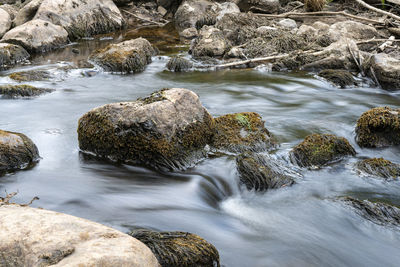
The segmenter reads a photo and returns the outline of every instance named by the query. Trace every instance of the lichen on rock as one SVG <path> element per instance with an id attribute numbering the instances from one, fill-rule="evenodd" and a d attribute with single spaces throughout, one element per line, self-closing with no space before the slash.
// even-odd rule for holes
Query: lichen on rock
<path id="1" fill-rule="evenodd" d="M 383 158 L 370 158 L 372 159 L 367 159 L 360 161 L 356 163 L 356 169 L 357 167 L 359 173 L 364 174 L 368 174 L 366 175 L 381 177 L 387 179 L 398 179 L 400 176 L 400 164 L 395 164 L 390 161 Z"/>
<path id="2" fill-rule="evenodd" d="M 3 85 L 1 86 L 0 87 L 0 96 L 3 98 L 9 98 L 28 97 L 32 97 L 47 93 L 54 91 L 55 90 L 43 88 L 38 88 L 33 86 L 27 85 Z"/>

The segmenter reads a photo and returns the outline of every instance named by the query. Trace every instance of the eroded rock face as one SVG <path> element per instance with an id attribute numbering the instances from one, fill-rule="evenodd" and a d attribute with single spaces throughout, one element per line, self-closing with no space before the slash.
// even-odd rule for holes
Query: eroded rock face
<path id="1" fill-rule="evenodd" d="M 258 154 L 252 153 L 245 153 L 238 156 L 236 160 L 238 170 L 240 178 L 240 182 L 245 185 L 248 190 L 263 191 L 271 189 L 277 189 L 283 187 L 290 186 L 295 183 L 295 179 L 288 169 L 284 167 L 282 163 L 275 160 L 273 158 Z"/>
<path id="2" fill-rule="evenodd" d="M 47 93 L 54 91 L 55 90 L 42 88 L 37 88 L 33 86 L 27 85 L 3 85 L 1 86 L 0 87 L 0 96 L 3 98 L 11 98 L 28 97 L 32 97 Z"/>
<path id="3" fill-rule="evenodd" d="M 35 144 L 26 136 L 24 134 L 4 131 L 0 129 L 0 173 L 3 172 L 20 169 L 23 169 L 27 167 L 31 164 L 36 162 L 40 159 L 38 150 Z"/>
<path id="4" fill-rule="evenodd" d="M 219 258 L 219 254 L 216 248 L 211 244 L 197 235 L 185 232 L 159 232 L 147 230 L 136 230 L 129 234 L 144 243 L 151 249 L 157 258 L 161 266 L 166 267 L 187 267 L 191 266 L 206 267 L 212 266 L 215 267 L 220 267 Z"/>
<path id="5" fill-rule="evenodd" d="M 40 19 L 49 21 L 54 24 L 59 25 L 66 29 L 70 38 L 74 39 L 91 36 L 97 34 L 112 32 L 123 27 L 124 21 L 122 16 L 119 10 L 112 0 L 43 0 L 34 18 L 35 19 Z"/>
<path id="6" fill-rule="evenodd" d="M 11 44 L 5 43 L 0 43 L 0 70 L 6 69 L 26 60 L 30 57 L 29 53 L 22 47 L 18 45 Z"/>
<path id="7" fill-rule="evenodd" d="M 195 41 L 191 47 L 191 51 L 194 57 L 221 57 L 230 50 L 231 46 L 228 40 L 224 36 L 222 32 L 218 29 L 212 26 L 205 26 L 200 30 L 199 37 Z"/>
<path id="8" fill-rule="evenodd" d="M 115 103 L 96 108 L 88 112 L 79 120 L 78 135 L 80 148 L 84 151 L 91 152 L 103 157 L 107 157 L 114 160 L 137 164 L 142 164 L 160 169 L 184 169 L 194 164 L 205 155 L 204 147 L 210 142 L 213 132 L 213 118 L 201 104 L 198 95 L 186 89 L 175 88 L 163 90 L 155 93 L 146 98 L 131 102 Z"/>
<path id="9" fill-rule="evenodd" d="M 6 33 L 1 41 L 4 42 L 20 45 L 30 52 L 44 52 L 55 49 L 59 47 L 68 43 L 68 33 L 61 27 L 44 20 L 36 19 L 27 22 L 19 26 L 14 28 Z"/>
<path id="10" fill-rule="evenodd" d="M 215 131 L 211 145 L 217 149 L 224 150 L 235 153 L 239 152 L 239 153 L 247 151 L 260 152 L 274 147 L 275 143 L 269 131 L 264 127 L 264 122 L 259 114 L 251 112 L 247 112 L 243 113 L 238 113 L 225 115 L 215 119 Z"/>
<path id="11" fill-rule="evenodd" d="M 398 179 L 400 176 L 400 164 L 396 164 L 382 158 L 373 158 L 371 159 L 367 159 L 357 162 L 356 167 L 357 168 L 359 173 L 364 174 L 371 176 L 379 177 L 387 179 Z"/>
<path id="12" fill-rule="evenodd" d="M 89 58 L 99 65 L 107 71 L 125 73 L 133 73 L 140 72 L 144 70 L 146 65 L 152 62 L 151 57 L 156 55 L 157 51 L 153 47 L 146 39 L 142 38 L 137 38 L 137 39 L 125 41 L 117 44 L 113 44 L 109 45 L 105 48 L 94 52 Z"/>
<path id="13" fill-rule="evenodd" d="M 371 65 L 374 71 L 375 75 L 379 82 L 382 88 L 390 90 L 400 90 L 400 60 L 392 57 L 386 54 L 381 53 L 373 56 L 372 59 Z"/>
<path id="14" fill-rule="evenodd" d="M 377 107 L 379 108 L 374 108 L 362 114 L 360 118 L 358 119 L 355 131 L 356 133 L 356 140 L 359 146 L 364 147 L 383 147 L 400 144 L 400 109 L 394 109 L 387 107 Z"/>
<path id="15" fill-rule="evenodd" d="M 0 207 L 0 254 L 0 267 L 15 266 L 99 266 L 110 267 L 121 266 L 134 267 L 138 266 L 147 267 L 154 267 L 159 266 L 157 260 L 148 247 L 130 236 L 105 226 L 87 220 L 64 214 L 46 210 L 14 205 L 6 205 Z"/>
<path id="16" fill-rule="evenodd" d="M 0 39 L 11 27 L 12 22 L 9 13 L 1 8 L 0 9 Z"/>
<path id="17" fill-rule="evenodd" d="M 328 134 L 313 134 L 306 137 L 304 141 L 293 148 L 290 153 L 290 158 L 293 163 L 298 165 L 301 167 L 308 167 L 315 166 L 319 167 L 324 165 L 338 161 L 347 156 L 354 156 L 356 153 L 354 149 L 346 139 L 342 137 L 338 137 L 334 135 Z"/>

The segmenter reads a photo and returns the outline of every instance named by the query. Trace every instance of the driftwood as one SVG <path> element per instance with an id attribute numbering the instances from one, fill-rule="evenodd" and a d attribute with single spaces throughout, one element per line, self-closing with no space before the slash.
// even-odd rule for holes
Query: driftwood
<path id="1" fill-rule="evenodd" d="M 128 11 L 123 9 L 121 9 L 121 10 L 129 15 L 134 17 L 139 20 L 145 21 L 146 22 L 156 24 L 154 25 L 164 26 L 169 23 L 169 21 L 165 22 L 165 23 L 153 21 L 148 19 L 146 19 L 134 14 L 134 13 Z"/>
<path id="2" fill-rule="evenodd" d="M 356 42 L 357 45 L 362 44 L 374 43 L 385 42 L 389 42 L 387 41 L 394 42 L 400 42 L 400 39 L 391 39 L 392 37 L 388 39 L 377 39 L 363 40 Z"/>
<path id="3" fill-rule="evenodd" d="M 252 63 L 266 62 L 284 58 L 288 56 L 288 54 L 283 54 L 274 56 L 266 57 L 261 57 L 247 60 L 239 61 L 213 66 L 214 67 L 217 69 L 223 69 L 238 66 L 242 65 L 246 65 Z"/>
<path id="4" fill-rule="evenodd" d="M 365 8 L 369 9 L 370 10 L 380 14 L 385 15 L 392 18 L 397 20 L 400 21 L 400 16 L 398 16 L 392 13 L 376 8 L 368 4 L 361 0 L 355 0 L 356 2 Z"/>
<path id="5" fill-rule="evenodd" d="M 29 203 L 23 204 L 13 203 L 9 201 L 14 197 L 14 196 L 18 194 L 18 192 L 13 192 L 9 194 L 6 192 L 5 191 L 6 195 L 5 197 L 0 197 L 0 207 L 4 205 L 15 205 L 26 206 L 30 206 L 35 200 L 39 200 L 39 197 L 35 196 Z"/>

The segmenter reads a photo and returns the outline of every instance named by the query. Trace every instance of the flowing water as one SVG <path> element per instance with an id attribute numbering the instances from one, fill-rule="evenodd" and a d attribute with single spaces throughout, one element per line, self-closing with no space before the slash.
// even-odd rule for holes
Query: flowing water
<path id="1" fill-rule="evenodd" d="M 159 45 L 162 56 L 156 57 L 143 73 L 132 75 L 114 75 L 90 69 L 68 69 L 66 65 L 78 62 L 96 48 L 108 43 L 143 35 L 143 31 L 134 31 L 107 38 L 96 38 L 33 59 L 33 64 L 0 73 L 0 84 L 15 83 L 6 76 L 11 72 L 29 69 L 49 69 L 55 77 L 49 81 L 31 82 L 36 86 L 56 89 L 55 92 L 32 99 L 0 100 L 0 129 L 21 132 L 30 137 L 38 146 L 42 160 L 34 168 L 9 174 L 0 178 L 0 191 L 19 191 L 15 202 L 28 202 L 34 195 L 41 198 L 32 205 L 86 218 L 126 232 L 135 228 L 149 228 L 168 231 L 173 230 L 187 231 L 198 234 L 216 246 L 220 253 L 222 266 L 397 266 L 400 261 L 400 229 L 376 225 L 360 217 L 350 209 L 333 200 L 338 196 L 351 195 L 361 198 L 381 199 L 400 206 L 400 183 L 359 177 L 352 166 L 359 159 L 370 157 L 382 157 L 400 164 L 400 147 L 381 149 L 361 149 L 354 141 L 356 120 L 364 112 L 373 107 L 386 105 L 399 108 L 400 104 L 400 93 L 386 91 L 376 88 L 363 88 L 339 89 L 307 73 L 272 73 L 267 68 L 181 73 L 168 72 L 165 67 L 170 53 L 176 53 L 187 48 L 176 44 L 176 36 L 160 31 L 152 41 Z M 234 156 L 205 159 L 194 168 L 181 172 L 160 173 L 146 168 L 113 163 L 84 156 L 79 151 L 76 131 L 79 118 L 90 109 L 108 103 L 133 100 L 165 87 L 181 87 L 191 89 L 199 95 L 204 106 L 215 116 L 237 112 L 252 111 L 260 113 L 266 122 L 266 126 L 281 143 L 272 156 L 288 163 L 288 151 L 310 133 L 330 133 L 346 137 L 356 149 L 357 156 L 319 170 L 299 170 L 303 175 L 294 186 L 261 194 L 247 191 L 239 188 Z M 81 52 L 78 56 L 70 51 L 77 46 Z"/>

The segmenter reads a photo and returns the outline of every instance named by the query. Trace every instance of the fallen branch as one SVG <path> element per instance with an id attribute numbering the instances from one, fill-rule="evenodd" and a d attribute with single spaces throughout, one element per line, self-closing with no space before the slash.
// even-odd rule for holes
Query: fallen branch
<path id="1" fill-rule="evenodd" d="M 385 22 L 366 18 L 349 14 L 343 11 L 335 12 L 325 11 L 322 11 L 318 12 L 307 12 L 303 13 L 295 12 L 289 12 L 277 15 L 269 14 L 255 14 L 255 15 L 264 17 L 275 18 L 290 18 L 288 17 L 295 18 L 302 18 L 306 17 L 311 18 L 315 16 L 343 16 L 362 21 L 374 24 L 385 24 Z"/>
<path id="2" fill-rule="evenodd" d="M 390 39 L 376 39 L 364 40 L 356 42 L 357 45 L 362 44 L 372 43 L 387 42 L 387 41 L 394 42 L 400 42 L 400 39 L 392 39 L 388 38 Z"/>
<path id="3" fill-rule="evenodd" d="M 239 61 L 223 64 L 218 65 L 214 66 L 217 69 L 221 69 L 233 67 L 241 65 L 246 65 L 250 63 L 256 63 L 260 62 L 271 61 L 284 58 L 288 56 L 288 54 L 282 54 L 280 55 L 279 55 L 267 57 L 256 58 L 247 60 Z"/>
<path id="4" fill-rule="evenodd" d="M 399 21 L 400 21 L 400 16 L 398 16 L 392 13 L 376 8 L 368 4 L 361 0 L 355 0 L 357 3 L 364 7 L 377 13 L 382 14 L 395 19 Z"/>
<path id="5" fill-rule="evenodd" d="M 168 21 L 165 23 L 158 22 L 143 18 L 137 15 L 136 15 L 133 13 L 123 9 L 121 9 L 121 10 L 130 15 L 140 20 L 151 23 L 161 26 L 165 26 L 168 22 Z"/>
<path id="6" fill-rule="evenodd" d="M 9 194 L 8 194 L 6 190 L 6 196 L 4 197 L 0 197 L 0 208 L 1 206 L 10 205 L 19 205 L 23 207 L 30 206 L 35 200 L 39 200 L 39 197 L 35 196 L 30 202 L 26 204 L 22 204 L 14 203 L 10 202 L 10 201 L 14 196 L 18 194 L 18 192 L 13 192 Z"/>

